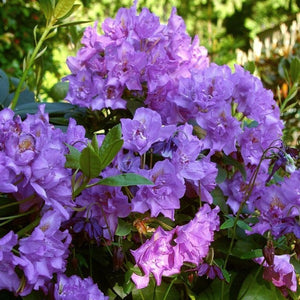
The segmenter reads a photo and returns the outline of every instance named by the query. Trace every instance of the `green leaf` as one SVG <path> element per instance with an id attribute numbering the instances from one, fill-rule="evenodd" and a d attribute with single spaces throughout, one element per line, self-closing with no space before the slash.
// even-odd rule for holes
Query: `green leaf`
<path id="1" fill-rule="evenodd" d="M 241 220 L 238 220 L 237 223 L 237 225 L 241 228 L 245 230 L 252 231 L 252 229 L 248 224 Z"/>
<path id="2" fill-rule="evenodd" d="M 240 258 L 243 259 L 252 259 L 260 257 L 264 256 L 263 255 L 262 249 L 253 249 L 255 250 L 251 250 L 251 251 L 241 255 Z"/>
<path id="3" fill-rule="evenodd" d="M 221 298 L 222 281 L 217 279 L 215 281 L 214 279 L 211 283 L 204 291 L 197 295 L 196 300 L 220 300 Z M 223 300 L 230 300 L 234 299 L 230 297 L 230 290 L 231 284 L 229 283 L 230 284 L 225 284 L 224 291 L 224 296 Z"/>
<path id="4" fill-rule="evenodd" d="M 218 165 L 217 167 L 218 169 L 218 174 L 216 178 L 216 183 L 219 184 L 225 181 L 227 177 L 227 173 L 225 169 Z"/>
<path id="5" fill-rule="evenodd" d="M 88 20 L 86 21 L 76 21 L 66 22 L 60 23 L 54 26 L 57 27 L 64 27 L 78 25 L 89 23 L 93 22 Z"/>
<path id="6" fill-rule="evenodd" d="M 238 169 L 241 173 L 244 181 L 246 181 L 246 177 L 247 177 L 245 169 L 243 165 L 239 162 L 230 156 L 228 156 L 224 154 L 223 158 L 223 162 L 228 165 L 231 165 Z"/>
<path id="7" fill-rule="evenodd" d="M 47 46 L 45 46 L 35 57 L 34 59 L 37 59 L 42 56 L 47 49 Z"/>
<path id="8" fill-rule="evenodd" d="M 156 284 L 153 278 L 151 277 L 149 283 L 147 287 L 143 289 L 139 289 L 139 290 L 135 288 L 132 290 L 132 299 L 134 300 L 138 300 L 145 299 L 143 300 L 154 299 L 164 299 L 164 297 L 169 287 L 169 283 L 167 283 L 163 281 L 162 282 L 160 286 L 156 286 Z M 173 285 L 170 290 L 167 297 L 166 296 L 166 300 L 181 300 L 182 298 L 178 291 L 177 290 Z"/>
<path id="9" fill-rule="evenodd" d="M 100 180 L 97 184 L 101 185 L 116 186 L 125 186 L 144 185 L 153 185 L 153 182 L 140 175 L 132 173 L 124 173 L 126 174 L 122 174 L 105 178 Z"/>
<path id="10" fill-rule="evenodd" d="M 54 17 L 57 19 L 63 18 L 63 17 L 67 15 L 72 8 L 74 4 L 75 0 L 59 0 L 55 7 L 54 13 Z"/>
<path id="11" fill-rule="evenodd" d="M 283 300 L 285 299 L 281 294 L 279 290 L 271 283 L 262 279 L 262 273 L 260 272 L 255 279 L 256 270 L 254 270 L 247 276 L 242 285 L 239 294 L 238 299 L 243 300 Z"/>
<path id="12" fill-rule="evenodd" d="M 104 139 L 102 144 L 99 150 L 100 163 L 101 169 L 102 170 L 109 165 L 114 158 L 120 150 L 121 149 L 123 144 L 123 140 L 121 138 L 121 127 L 122 126 L 118 125 L 114 127 L 109 131 Z"/>
<path id="13" fill-rule="evenodd" d="M 244 68 L 246 70 L 247 70 L 252 74 L 254 73 L 255 69 L 255 63 L 253 61 L 249 61 L 245 63 Z"/>
<path id="14" fill-rule="evenodd" d="M 253 120 L 252 121 L 248 120 L 246 122 L 246 119 L 243 123 L 243 127 L 244 126 L 248 128 L 254 128 L 258 127 L 259 123 L 257 121 Z"/>
<path id="15" fill-rule="evenodd" d="M 118 223 L 118 227 L 117 227 L 115 235 L 123 237 L 123 236 L 127 236 L 131 231 L 132 229 L 132 225 L 128 223 L 121 219 L 119 219 Z"/>
<path id="16" fill-rule="evenodd" d="M 98 176 L 102 170 L 100 166 L 100 158 L 98 153 L 94 151 L 94 150 L 90 144 L 87 147 L 82 150 L 80 157 L 80 168 L 84 175 L 89 178 L 94 178 Z"/>
<path id="17" fill-rule="evenodd" d="M 64 18 L 60 20 L 63 20 L 67 18 L 73 14 L 81 5 L 79 4 L 74 4 L 71 9 L 72 10 L 68 10 L 70 11 L 63 17 Z"/>
<path id="18" fill-rule="evenodd" d="M 291 61 L 290 68 L 291 78 L 294 83 L 295 83 L 299 82 L 300 78 L 300 59 L 297 57 L 293 57 Z"/>
<path id="19" fill-rule="evenodd" d="M 31 114 L 35 114 L 38 110 L 38 108 L 41 104 L 45 104 L 45 112 L 49 114 L 53 113 L 57 113 L 60 114 L 70 112 L 73 108 L 74 110 L 75 106 L 71 104 L 67 103 L 38 103 L 34 102 L 36 103 L 28 103 L 20 105 L 19 105 L 14 109 L 15 113 L 23 117 L 25 117 L 27 113 Z"/>
<path id="20" fill-rule="evenodd" d="M 94 135 L 91 142 L 91 146 L 93 147 L 94 151 L 98 153 L 99 151 L 99 146 L 97 138 L 97 136 L 95 133 Z"/>
<path id="21" fill-rule="evenodd" d="M 211 190 L 211 194 L 213 198 L 213 203 L 218 206 L 219 206 L 221 210 L 224 214 L 228 214 L 228 204 L 227 206 L 226 201 L 223 193 L 221 189 L 217 186 L 212 192 Z"/>
<path id="22" fill-rule="evenodd" d="M 68 168 L 75 169 L 75 170 L 80 168 L 80 160 L 81 152 L 77 149 L 74 147 L 70 145 L 66 144 L 66 145 L 69 149 L 70 154 L 66 154 L 66 159 L 65 168 Z"/>
<path id="23" fill-rule="evenodd" d="M 0 104 L 4 104 L 5 100 L 9 94 L 9 81 L 7 76 L 5 72 L 4 71 L 0 69 L 0 100 Z"/>
<path id="24" fill-rule="evenodd" d="M 230 218 L 226 220 L 220 227 L 220 229 L 223 229 L 232 228 L 234 224 L 234 218 Z"/>
<path id="25" fill-rule="evenodd" d="M 54 9 L 52 1 L 46 0 L 40 0 L 39 2 L 41 11 L 42 11 L 48 21 L 52 16 L 53 14 L 53 9 Z"/>

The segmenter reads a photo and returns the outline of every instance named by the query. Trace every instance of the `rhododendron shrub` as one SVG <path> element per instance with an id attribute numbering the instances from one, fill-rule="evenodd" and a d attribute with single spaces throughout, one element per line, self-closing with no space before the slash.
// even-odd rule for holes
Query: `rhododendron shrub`
<path id="1" fill-rule="evenodd" d="M 193 39 L 187 34 L 184 22 L 174 9 L 165 25 L 145 7 L 138 13 L 136 4 L 129 8 L 121 8 L 114 19 L 108 18 L 102 24 L 102 34 L 98 33 L 98 22 L 86 28 L 82 40 L 82 46 L 75 57 L 68 57 L 67 64 L 71 73 L 63 79 L 70 84 L 66 100 L 81 111 L 98 128 L 92 135 L 73 116 L 64 131 L 52 125 L 47 109 L 48 105 L 40 105 L 36 114 L 29 114 L 23 119 L 8 107 L 0 111 L 0 132 L 1 208 L 0 269 L 0 288 L 19 296 L 36 295 L 49 299 L 111 299 L 130 297 L 134 299 L 170 296 L 174 299 L 201 298 L 214 287 L 218 292 L 215 299 L 227 299 L 225 294 L 241 299 L 253 290 L 247 279 L 245 270 L 263 270 L 263 278 L 275 286 L 267 291 L 260 285 L 262 299 L 268 293 L 279 297 L 296 295 L 297 287 L 296 273 L 297 259 L 300 255 L 300 210 L 299 171 L 295 166 L 296 155 L 291 156 L 282 140 L 283 123 L 280 119 L 280 112 L 271 92 L 265 89 L 260 80 L 238 65 L 232 70 L 227 66 L 219 66 L 209 61 L 206 49 L 200 45 L 197 36 Z M 108 121 L 104 129 L 97 123 L 99 119 Z"/>

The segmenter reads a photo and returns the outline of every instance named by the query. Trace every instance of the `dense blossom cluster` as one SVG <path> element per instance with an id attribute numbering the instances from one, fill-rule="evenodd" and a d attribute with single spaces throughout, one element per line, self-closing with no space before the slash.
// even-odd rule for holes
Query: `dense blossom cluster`
<path id="1" fill-rule="evenodd" d="M 232 72 L 229 67 L 209 63 L 206 49 L 200 46 L 197 37 L 192 41 L 186 32 L 184 22 L 173 9 L 167 25 L 161 25 L 157 17 L 145 8 L 138 14 L 135 6 L 119 10 L 115 19 L 106 19 L 102 25 L 103 35 L 97 34 L 97 24 L 86 29 L 82 41 L 83 46 L 74 57 L 70 57 L 67 62 L 72 74 L 66 77 L 70 86 L 67 98 L 71 103 L 94 110 L 109 109 L 125 109 L 130 101 L 141 103 L 130 118 L 120 119 L 124 143 L 121 150 L 110 164 L 98 175 L 102 178 L 128 173 L 135 173 L 149 179 L 153 184 L 127 187 L 97 185 L 97 179 L 90 180 L 90 186 L 74 197 L 74 183 L 85 177 L 79 172 L 65 167 L 68 144 L 80 151 L 90 142 L 85 136 L 85 130 L 71 119 L 66 133 L 49 124 L 49 118 L 41 105 L 36 115 L 30 115 L 23 121 L 9 109 L 0 110 L 0 169 L 2 176 L 0 192 L 12 195 L 20 204 L 20 213 L 34 209 L 36 218 L 41 217 L 39 224 L 24 238 L 11 231 L 0 239 L 0 276 L 0 289 L 8 289 L 16 294 L 27 295 L 34 289 L 54 294 L 54 299 L 107 299 L 92 279 L 64 275 L 71 242 L 76 235 L 83 234 L 84 239 L 106 245 L 113 243 L 119 219 L 140 216 L 154 219 L 163 216 L 175 224 L 170 231 L 157 227 L 150 239 L 130 250 L 136 264 L 142 271 L 139 275 L 133 272 L 132 279 L 138 288 L 146 287 L 152 274 L 159 286 L 163 277 L 180 273 L 184 263 L 194 264 L 199 276 L 217 277 L 224 279 L 221 269 L 205 260 L 220 224 L 220 209 L 210 193 L 219 185 L 234 216 L 245 203 L 248 214 L 259 212 L 258 221 L 248 233 L 269 234 L 275 239 L 290 232 L 300 239 L 299 215 L 300 175 L 298 169 L 279 184 L 273 184 L 269 169 L 269 162 L 264 156 L 282 152 L 281 138 L 283 125 L 280 119 L 279 110 L 270 92 L 263 88 L 261 81 L 239 66 Z M 296 290 L 294 271 L 287 256 L 275 256 L 274 265 L 265 265 L 264 277 L 282 289 Z M 193 203 L 197 202 L 196 213 L 183 223 L 176 225 L 176 213 L 180 210 L 183 200 Z M 97 137 L 101 147 L 104 135 Z M 220 179 L 222 171 L 226 176 Z"/>

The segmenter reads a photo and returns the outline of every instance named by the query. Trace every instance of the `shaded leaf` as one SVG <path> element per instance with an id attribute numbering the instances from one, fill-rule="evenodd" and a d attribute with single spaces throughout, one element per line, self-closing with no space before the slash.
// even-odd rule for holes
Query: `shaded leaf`
<path id="1" fill-rule="evenodd" d="M 74 147 L 70 145 L 66 144 L 66 145 L 69 149 L 70 154 L 66 154 L 66 159 L 65 168 L 68 168 L 75 169 L 75 170 L 80 168 L 80 158 L 81 152 L 77 149 Z"/>
<path id="2" fill-rule="evenodd" d="M 80 168 L 84 175 L 89 178 L 94 178 L 98 176 L 101 171 L 99 153 L 95 152 L 91 145 L 88 145 L 87 147 L 82 150 L 80 158 Z"/>
<path id="3" fill-rule="evenodd" d="M 228 165 L 231 165 L 238 169 L 241 173 L 244 181 L 245 181 L 247 176 L 246 177 L 246 172 L 244 166 L 239 162 L 230 156 L 224 155 L 223 158 L 223 162 Z"/>
<path id="4" fill-rule="evenodd" d="M 234 224 L 234 218 L 230 218 L 226 220 L 220 227 L 220 229 L 223 229 L 232 228 Z"/>
<path id="5" fill-rule="evenodd" d="M 4 103 L 9 94 L 9 82 L 8 78 L 6 74 L 3 70 L 0 69 L 0 102 L 3 106 L 5 106 Z"/>
<path id="6" fill-rule="evenodd" d="M 121 219 L 119 219 L 117 228 L 115 234 L 115 235 L 120 236 L 126 236 L 130 233 L 132 229 L 132 225 L 128 223 Z"/>
<path id="7" fill-rule="evenodd" d="M 218 169 L 218 173 L 216 179 L 216 183 L 219 184 L 225 181 L 227 177 L 227 173 L 225 169 L 218 165 L 217 167 Z"/>
<path id="8" fill-rule="evenodd" d="M 262 249 L 253 249 L 255 250 L 251 250 L 251 251 L 241 255 L 240 258 L 243 259 L 252 259 L 260 257 L 264 256 L 263 255 Z"/>
<path id="9" fill-rule="evenodd" d="M 248 224 L 241 220 L 238 220 L 237 223 L 237 225 L 241 228 L 245 230 L 252 231 L 252 229 Z"/>
<path id="10" fill-rule="evenodd" d="M 281 300 L 285 299 L 281 294 L 279 290 L 271 283 L 267 281 L 263 280 L 261 271 L 255 279 L 256 270 L 254 270 L 247 276 L 242 285 L 240 290 L 238 299 L 243 300 Z"/>
<path id="11" fill-rule="evenodd" d="M 101 185 L 116 186 L 125 186 L 144 185 L 153 185 L 153 182 L 152 182 L 146 178 L 140 175 L 132 173 L 124 173 L 126 174 L 122 174 L 105 178 L 100 180 L 97 184 Z"/>
<path id="12" fill-rule="evenodd" d="M 290 68 L 291 78 L 294 83 L 299 82 L 300 78 L 300 59 L 297 57 L 293 57 L 291 61 Z"/>

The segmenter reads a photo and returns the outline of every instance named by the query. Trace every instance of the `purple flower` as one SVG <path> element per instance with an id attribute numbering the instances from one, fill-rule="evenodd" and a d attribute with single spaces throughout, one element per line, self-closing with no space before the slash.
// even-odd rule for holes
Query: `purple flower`
<path id="1" fill-rule="evenodd" d="M 201 263 L 197 269 L 198 276 L 202 276 L 205 275 L 209 278 L 213 280 L 216 276 L 221 280 L 225 279 L 224 278 L 224 277 L 221 270 L 218 266 L 214 265 L 211 265 L 206 263 Z"/>
<path id="2" fill-rule="evenodd" d="M 156 217 L 161 213 L 166 217 L 174 220 L 174 210 L 180 208 L 180 198 L 185 194 L 185 184 L 177 177 L 175 167 L 167 160 L 157 162 L 151 170 L 147 171 L 141 172 L 142 175 L 150 179 L 155 184 L 150 186 L 141 186 L 132 200 L 132 211 L 143 213 L 150 209 L 152 217 Z"/>
<path id="3" fill-rule="evenodd" d="M 198 265 L 203 258 L 207 256 L 211 242 L 214 240 L 214 231 L 218 230 L 220 221 L 218 216 L 219 208 L 217 207 L 212 210 L 208 204 L 204 204 L 197 213 L 194 219 L 193 219 L 188 223 L 182 226 L 178 226 L 176 229 L 177 236 L 175 240 L 178 251 L 182 257 L 182 260 L 186 262 L 190 262 Z"/>
<path id="4" fill-rule="evenodd" d="M 137 265 L 143 270 L 144 274 L 143 276 L 138 275 L 134 273 L 132 276 L 132 279 L 136 285 L 137 288 L 139 289 L 143 288 L 147 286 L 149 282 L 149 278 L 150 274 L 153 274 L 157 283 L 157 285 L 161 285 L 162 276 L 170 276 L 174 274 L 179 273 L 183 262 L 181 257 L 180 257 L 175 249 L 171 244 L 172 238 L 173 238 L 174 230 L 168 232 L 164 231 L 160 226 L 155 232 L 151 238 L 151 239 L 146 241 L 141 247 L 136 250 L 130 250 L 135 259 Z"/>
<path id="5" fill-rule="evenodd" d="M 58 274 L 57 278 L 57 282 L 54 287 L 54 299 L 57 300 L 107 300 L 110 298 L 106 296 L 99 290 L 98 285 L 93 282 L 92 278 L 89 277 L 82 279 L 76 275 L 72 275 L 71 277 L 67 277 L 66 275 L 62 274 Z"/>
<path id="6" fill-rule="evenodd" d="M 71 241 L 71 237 L 67 231 L 63 232 L 59 230 L 61 223 L 61 217 L 57 212 L 47 211 L 43 216 L 38 226 L 34 230 L 30 236 L 25 238 L 20 239 L 19 244 L 20 259 L 19 260 L 19 267 L 23 270 L 26 277 L 26 285 L 36 290 L 42 287 L 52 279 L 54 273 L 64 272 L 66 265 L 66 260 L 69 254 L 68 248 Z"/>
<path id="7" fill-rule="evenodd" d="M 0 290 L 5 289 L 16 293 L 19 287 L 21 282 L 18 276 L 15 271 L 15 266 L 17 265 L 16 256 L 12 252 L 12 248 L 17 245 L 18 237 L 13 231 L 11 231 L 1 238 L 0 239 Z"/>
<path id="8" fill-rule="evenodd" d="M 265 280 L 270 281 L 277 287 L 280 289 L 284 296 L 288 296 L 288 289 L 296 293 L 297 287 L 297 281 L 295 271 L 293 266 L 290 262 L 290 255 L 274 255 L 274 264 L 268 266 L 267 262 L 263 262 L 265 257 L 258 258 L 254 260 L 259 264 L 263 264 L 264 268 L 263 277 Z"/>
<path id="9" fill-rule="evenodd" d="M 260 211 L 259 222 L 252 227 L 253 230 L 249 233 L 256 233 L 263 234 L 267 231 L 270 231 L 272 235 L 276 238 L 288 233 L 294 233 L 297 238 L 300 238 L 300 226 L 296 220 L 299 216 L 300 190 L 299 186 L 300 178 L 300 171 L 296 170 L 289 178 L 285 178 L 281 185 L 272 185 L 264 188 L 261 194 L 260 200 L 255 202 L 256 208 Z"/>
<path id="10" fill-rule="evenodd" d="M 204 141 L 205 148 L 211 149 L 211 152 L 218 151 L 224 151 L 224 153 L 228 155 L 232 152 L 236 151 L 236 144 L 238 138 L 242 132 L 239 121 L 231 115 L 230 106 L 224 101 L 218 103 L 218 106 L 211 110 L 205 113 L 199 113 L 196 118 L 197 122 L 202 129 L 205 130 L 206 134 Z"/>
<path id="11" fill-rule="evenodd" d="M 158 113 L 147 108 L 140 108 L 136 110 L 136 111 L 133 119 L 121 119 L 123 138 L 124 136 L 124 148 L 137 152 L 141 155 L 148 151 L 152 144 L 157 141 L 161 138 L 162 124 L 160 115 Z"/>
<path id="12" fill-rule="evenodd" d="M 122 218 L 126 217 L 130 214 L 131 210 L 131 206 L 128 202 L 128 198 L 123 193 L 120 187 L 114 187 L 97 185 L 90 188 L 84 190 L 81 195 L 76 198 L 76 204 L 83 207 L 86 206 L 87 210 L 82 213 L 77 213 L 77 217 L 82 217 L 93 219 L 93 222 L 97 222 L 99 226 L 103 229 L 103 235 L 107 240 L 112 240 L 118 224 L 118 217 Z M 114 170 L 107 174 L 109 176 L 116 175 Z M 95 228 L 95 224 L 91 227 Z"/>

